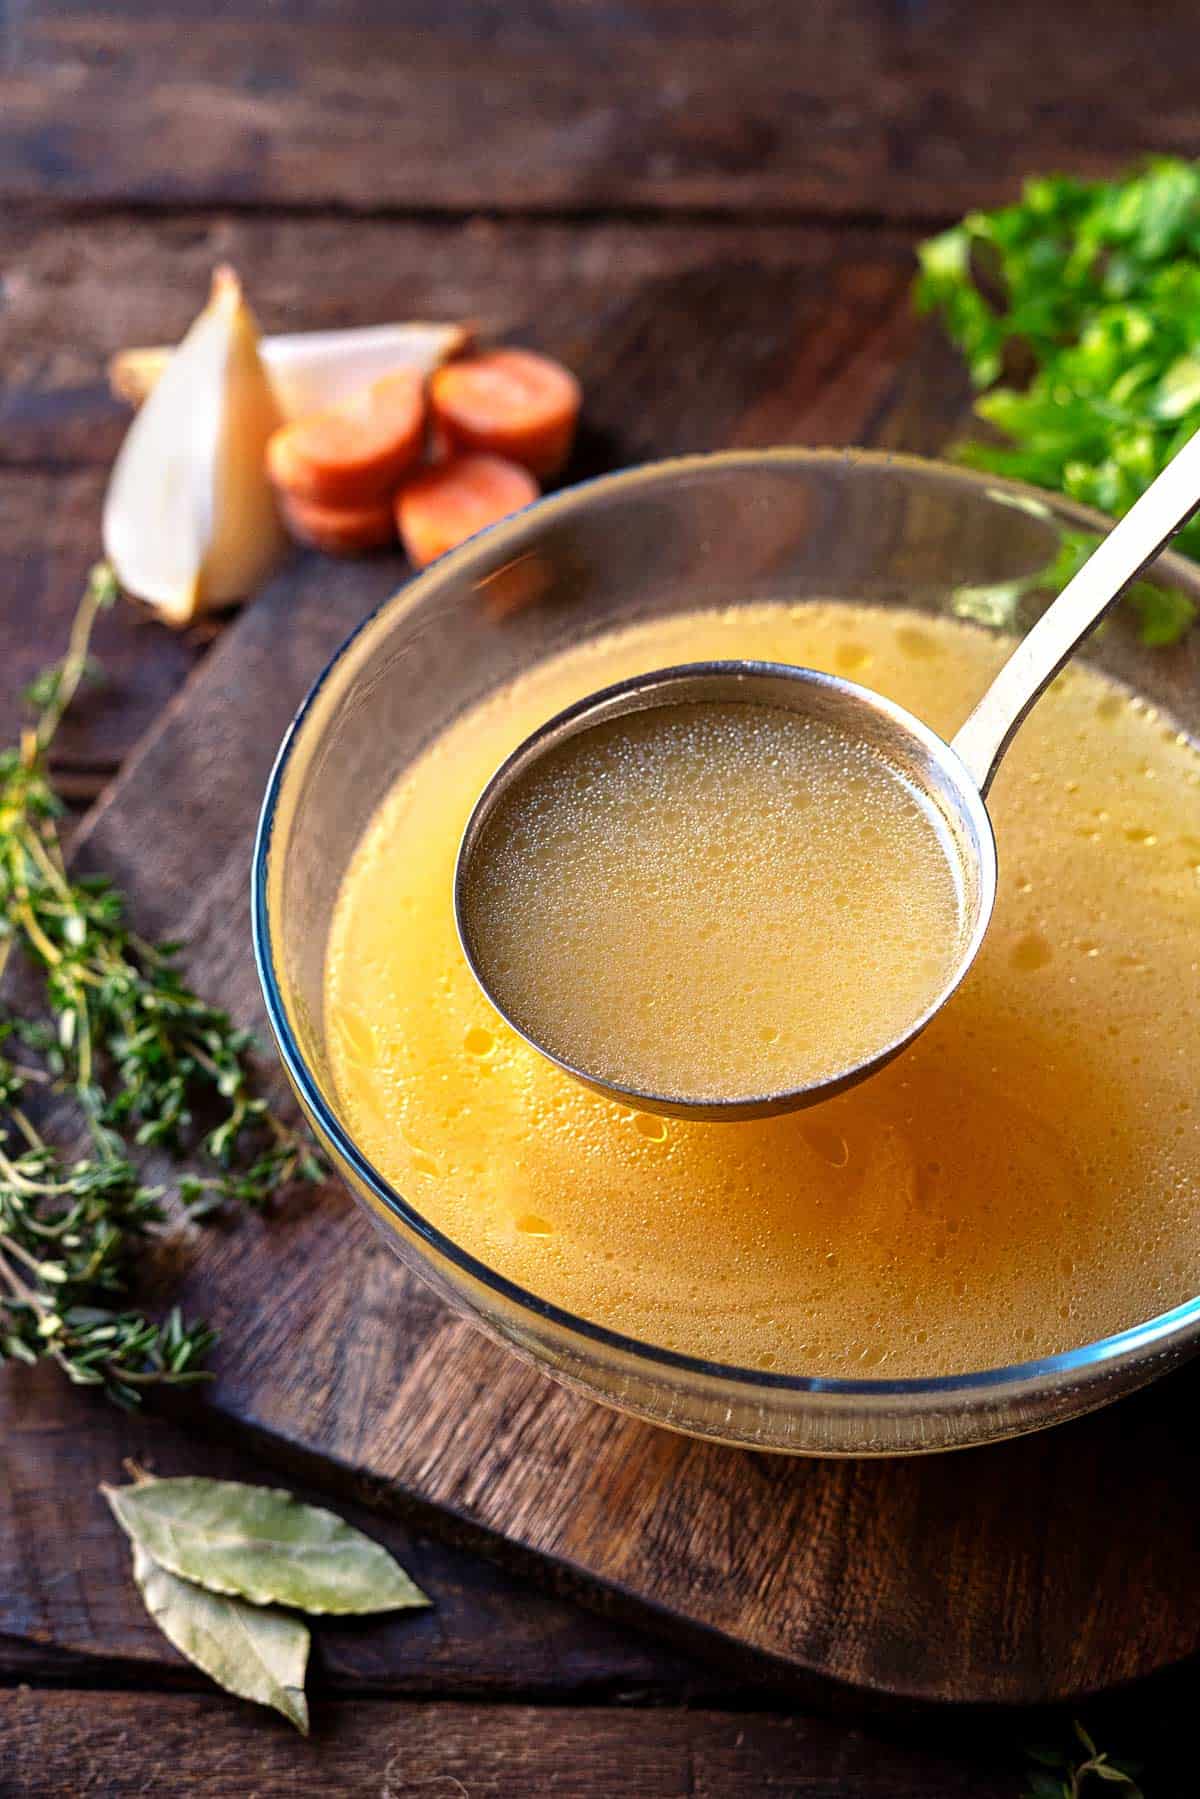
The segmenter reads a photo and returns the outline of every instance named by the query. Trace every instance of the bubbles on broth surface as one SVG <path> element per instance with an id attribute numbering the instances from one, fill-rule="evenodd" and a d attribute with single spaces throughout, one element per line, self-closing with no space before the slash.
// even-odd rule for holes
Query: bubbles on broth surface
<path id="1" fill-rule="evenodd" d="M 570 1065 L 642 1092 L 714 1100 L 776 1093 L 834 1076 L 907 1033 L 954 971 L 962 932 L 961 878 L 944 825 L 926 799 L 878 753 L 835 726 L 753 701 L 662 705 L 599 725 L 561 744 L 504 795 L 478 841 L 466 904 L 472 939 L 487 983 L 511 1018 Z"/>
<path id="2" fill-rule="evenodd" d="M 1009 647 L 976 627 L 883 609 L 807 604 L 658 621 L 568 652 L 463 718 L 401 777 L 356 850 L 336 912 L 326 972 L 330 1052 L 341 1105 L 364 1152 L 437 1227 L 509 1278 L 571 1311 L 676 1351 L 784 1372 L 881 1378 L 961 1372 L 1065 1350 L 1137 1323 L 1200 1292 L 1200 1112 L 1193 1093 L 1200 1054 L 1200 759 L 1168 719 L 1082 667 L 1038 704 L 1010 749 L 991 794 L 1001 870 L 996 913 L 979 959 L 948 1007 L 902 1056 L 855 1090 L 788 1118 L 718 1125 L 662 1119 L 663 1139 L 646 1136 L 634 1112 L 590 1094 L 508 1030 L 481 994 L 458 948 L 450 900 L 458 837 L 490 772 L 537 723 L 596 688 L 655 667 L 706 657 L 752 656 L 836 670 L 841 646 L 855 644 L 870 658 L 854 674 L 951 735 Z M 1036 968 L 1014 966 L 1014 952 L 1031 938 L 1052 950 Z M 937 654 L 907 653 L 896 640 L 903 627 L 930 638 Z M 1127 826 L 1154 834 L 1155 844 L 1128 842 Z"/>

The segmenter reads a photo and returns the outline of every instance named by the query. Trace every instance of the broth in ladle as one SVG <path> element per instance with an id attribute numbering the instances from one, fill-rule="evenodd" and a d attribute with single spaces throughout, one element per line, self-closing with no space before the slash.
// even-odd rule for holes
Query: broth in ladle
<path id="1" fill-rule="evenodd" d="M 593 725 L 557 745 L 506 788 L 477 840 L 464 905 L 486 985 L 510 1019 L 565 1063 L 640 1094 L 713 1102 L 768 1096 L 828 1081 L 906 1034 L 952 977 L 964 926 L 955 846 L 934 806 L 874 748 L 822 720 L 756 701 L 662 704 Z"/>
<path id="2" fill-rule="evenodd" d="M 812 665 L 877 688 L 949 735 L 1012 645 L 974 626 L 891 609 L 812 604 L 748 607 L 648 622 L 545 662 L 456 722 L 399 777 L 359 845 L 345 878 L 328 949 L 325 1006 L 338 1100 L 363 1151 L 429 1222 L 512 1281 L 571 1312 L 646 1341 L 720 1362 L 812 1375 L 929 1376 L 1009 1363 L 1074 1347 L 1140 1322 L 1200 1292 L 1200 1117 L 1194 1082 L 1200 1051 L 1200 757 L 1161 714 L 1084 666 L 1073 666 L 1035 707 L 1000 769 L 990 798 L 1002 870 L 997 908 L 978 960 L 952 1001 L 903 1055 L 859 1086 L 810 1109 L 767 1121 L 708 1124 L 636 1112 L 592 1094 L 505 1028 L 473 979 L 457 941 L 450 897 L 459 838 L 479 791 L 497 765 L 538 722 L 597 688 L 642 671 L 700 658 L 753 657 Z"/>

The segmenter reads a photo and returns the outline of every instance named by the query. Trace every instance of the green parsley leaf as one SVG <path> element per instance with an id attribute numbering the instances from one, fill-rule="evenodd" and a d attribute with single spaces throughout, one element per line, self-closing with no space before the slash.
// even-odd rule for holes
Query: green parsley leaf
<path id="1" fill-rule="evenodd" d="M 966 359 L 974 386 L 985 390 L 975 408 L 996 435 L 959 446 L 958 456 L 973 466 L 1054 490 L 1114 516 L 1123 515 L 1200 424 L 1200 164 L 1161 157 L 1116 182 L 1084 182 L 1060 176 L 1029 180 L 1017 205 L 968 217 L 921 247 L 915 296 L 920 310 L 936 313 Z M 1176 642 L 1191 626 L 1197 610 L 1188 597 L 1141 583 L 1132 597 L 1144 643 L 1160 646 Z M 1181 553 L 1200 556 L 1200 521 L 1194 519 L 1175 539 Z M 1029 373 L 1025 381 L 1012 378 L 1017 365 Z"/>

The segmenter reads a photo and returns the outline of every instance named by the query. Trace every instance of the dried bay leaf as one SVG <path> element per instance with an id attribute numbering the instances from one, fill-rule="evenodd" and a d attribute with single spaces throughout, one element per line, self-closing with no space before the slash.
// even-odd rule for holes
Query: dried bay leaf
<path id="1" fill-rule="evenodd" d="M 430 1602 L 384 1548 L 324 1509 L 303 1504 L 282 1490 L 199 1477 L 157 1478 L 142 1475 L 133 1486 L 103 1489 L 118 1522 L 135 1543 L 167 1571 L 219 1594 L 235 1595 L 258 1604 L 281 1604 L 306 1613 L 357 1614 L 425 1606 Z"/>
<path id="2" fill-rule="evenodd" d="M 187 1658 L 231 1694 L 277 1709 L 306 1736 L 309 1728 L 304 1682 L 310 1639 L 308 1628 L 300 1619 L 229 1596 L 214 1594 L 160 1567 L 135 1538 L 133 1545 L 134 1578 L 150 1615 L 168 1640 Z"/>

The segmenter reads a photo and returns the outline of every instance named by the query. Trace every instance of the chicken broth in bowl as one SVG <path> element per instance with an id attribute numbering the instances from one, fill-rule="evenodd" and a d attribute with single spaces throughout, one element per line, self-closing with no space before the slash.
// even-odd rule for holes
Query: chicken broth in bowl
<path id="1" fill-rule="evenodd" d="M 1200 1156 L 1191 1088 L 1200 1035 L 1196 924 L 1200 919 L 1200 762 L 1192 745 L 1149 705 L 1085 667 L 1073 667 L 1040 702 L 1008 754 L 990 796 L 1001 868 L 997 910 L 975 967 L 946 1008 L 900 1058 L 851 1091 L 779 1119 L 712 1124 L 636 1112 L 587 1091 L 503 1024 L 472 978 L 456 936 L 451 899 L 457 845 L 478 793 L 500 761 L 542 720 L 602 685 L 679 661 L 744 657 L 814 666 L 873 687 L 949 734 L 1012 646 L 968 624 L 864 604 L 762 605 L 644 622 L 541 663 L 451 725 L 400 777 L 352 856 L 336 910 L 326 963 L 326 1025 L 339 1103 L 363 1152 L 446 1236 L 529 1292 L 628 1336 L 717 1362 L 812 1376 L 937 1376 L 1024 1361 L 1106 1337 L 1187 1299 L 1200 1290 Z M 617 1005 L 644 1014 L 647 1056 L 686 1053 L 711 1070 L 726 1056 L 764 1066 L 788 1027 L 831 1058 L 835 1039 L 886 999 L 889 984 L 846 981 L 823 1036 L 819 1011 L 788 1010 L 787 964 L 760 878 L 796 837 L 747 838 L 746 916 L 713 953 L 712 982 L 770 992 L 772 1017 L 744 1015 L 726 1043 L 704 1014 L 654 1013 L 670 964 L 631 923 L 623 954 L 594 957 L 605 999 L 582 1026 L 605 1030 Z M 692 806 L 728 794 L 746 760 L 730 755 L 729 721 L 713 720 Z M 845 922 L 883 940 L 893 925 L 865 858 L 855 869 L 873 903 Z M 923 925 L 887 965 L 903 980 L 928 933 Z M 538 949 L 512 906 L 510 940 L 518 956 Z M 661 875 L 681 903 L 688 872 L 673 865 Z M 631 821 L 609 816 L 610 849 Z"/>

